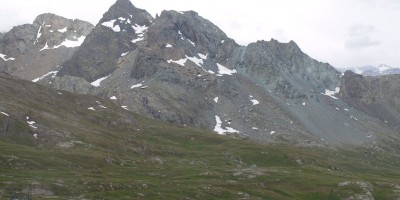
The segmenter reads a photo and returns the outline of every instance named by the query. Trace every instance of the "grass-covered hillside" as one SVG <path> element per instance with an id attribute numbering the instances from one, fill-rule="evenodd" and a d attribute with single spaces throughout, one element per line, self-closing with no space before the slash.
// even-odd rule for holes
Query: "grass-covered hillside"
<path id="1" fill-rule="evenodd" d="M 266 145 L 244 139 L 218 135 L 200 130 L 163 123 L 142 117 L 138 114 L 132 113 L 118 105 L 118 100 L 106 100 L 91 96 L 84 96 L 58 91 L 24 81 L 7 78 L 0 78 L 0 199 L 281 199 L 400 199 L 400 160 L 396 155 L 383 150 L 317 148 L 305 148 L 286 145 Z"/>

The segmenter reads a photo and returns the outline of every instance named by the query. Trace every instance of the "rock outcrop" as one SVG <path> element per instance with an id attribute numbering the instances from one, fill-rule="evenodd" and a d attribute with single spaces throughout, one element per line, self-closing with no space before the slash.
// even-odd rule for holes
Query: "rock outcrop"
<path id="1" fill-rule="evenodd" d="M 355 108 L 369 115 L 377 118 L 381 120 L 381 122 L 388 124 L 396 129 L 400 128 L 400 75 L 389 75 L 377 77 L 366 77 L 355 73 L 351 71 L 346 71 L 342 79 L 342 89 L 340 93 L 340 98 Z"/>

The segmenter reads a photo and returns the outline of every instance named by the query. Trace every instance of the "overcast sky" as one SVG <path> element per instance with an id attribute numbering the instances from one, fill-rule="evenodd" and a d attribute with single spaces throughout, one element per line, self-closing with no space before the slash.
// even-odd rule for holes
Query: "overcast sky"
<path id="1" fill-rule="evenodd" d="M 273 37 L 281 42 L 295 41 L 305 53 L 318 60 L 329 63 L 336 67 L 342 67 L 385 64 L 400 67 L 400 0 L 253 0 L 170 0 L 166 1 L 160 0 L 131 0 L 136 7 L 145 9 L 153 15 L 164 10 L 194 10 L 217 25 L 230 37 L 236 40 L 239 44 L 243 45 L 260 40 L 269 40 Z M 69 18 L 78 18 L 96 24 L 102 16 L 116 0 L 0 0 L 0 32 L 6 32 L 15 25 L 27 23 L 31 23 L 37 15 L 47 12 L 54 13 Z"/>

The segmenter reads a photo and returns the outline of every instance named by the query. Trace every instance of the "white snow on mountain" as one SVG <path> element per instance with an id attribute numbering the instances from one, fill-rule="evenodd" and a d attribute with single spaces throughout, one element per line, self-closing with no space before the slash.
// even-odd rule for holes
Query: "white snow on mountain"
<path id="1" fill-rule="evenodd" d="M 111 21 L 104 22 L 100 25 L 107 27 L 111 29 L 115 32 L 120 32 L 121 30 L 119 26 L 120 25 L 115 25 L 113 24 L 117 21 L 115 20 L 109 20 Z"/>
<path id="2" fill-rule="evenodd" d="M 64 33 L 67 32 L 67 27 L 66 27 L 62 29 L 57 30 L 59 31 L 58 32 Z"/>
<path id="3" fill-rule="evenodd" d="M 31 81 L 33 82 L 37 82 L 41 80 L 50 75 L 52 75 L 52 78 L 54 78 L 57 74 L 59 71 L 51 71 L 46 74 L 40 77 L 33 80 Z"/>
<path id="4" fill-rule="evenodd" d="M 101 86 L 101 82 L 109 77 L 110 75 L 103 77 L 96 80 L 91 83 L 92 86 L 99 87 Z"/>
<path id="5" fill-rule="evenodd" d="M 5 58 L 8 56 L 0 53 L 0 59 L 1 58 L 5 61 L 7 61 L 12 60 L 10 61 L 15 60 L 15 58 Z"/>
<path id="6" fill-rule="evenodd" d="M 238 73 L 237 72 L 235 69 L 231 70 L 224 66 L 218 63 L 217 62 L 217 66 L 219 71 L 218 70 L 218 75 L 222 76 L 223 75 L 233 75 L 234 73 Z"/>
<path id="7" fill-rule="evenodd" d="M 238 133 L 240 132 L 230 127 L 228 127 L 222 128 L 222 122 L 219 116 L 215 116 L 216 121 L 216 125 L 214 129 L 214 131 L 221 135 L 225 135 L 227 133 Z"/>

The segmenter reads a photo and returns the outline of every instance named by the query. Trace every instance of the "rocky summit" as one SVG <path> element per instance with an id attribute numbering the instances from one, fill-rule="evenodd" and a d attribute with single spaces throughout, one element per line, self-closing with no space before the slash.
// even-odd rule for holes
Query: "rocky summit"
<path id="1" fill-rule="evenodd" d="M 2 59 L 0 59 L 0 71 L 4 73 L 11 74 L 18 77 L 29 80 L 33 80 L 45 74 L 59 70 L 60 64 L 69 59 L 91 31 L 93 27 L 90 23 L 76 19 L 72 20 L 49 13 L 40 15 L 34 20 L 33 24 L 28 24 L 16 26 L 0 38 L 0 55 Z"/>
<path id="2" fill-rule="evenodd" d="M 399 111 L 397 107 L 395 91 L 398 85 L 397 77 L 389 78 L 376 78 L 375 82 L 386 84 L 371 85 L 360 83 L 365 93 L 373 95 L 378 91 L 385 91 L 382 98 L 377 104 L 371 105 L 371 101 L 360 103 L 357 95 L 361 95 L 354 83 L 360 79 L 356 76 L 343 75 L 327 63 L 320 62 L 306 55 L 295 42 L 281 43 L 273 39 L 269 41 L 258 41 L 245 46 L 239 45 L 214 24 L 193 11 L 164 11 L 154 18 L 146 11 L 135 7 L 129 0 L 118 0 L 103 16 L 99 22 L 93 29 L 86 23 L 77 20 L 71 21 L 66 30 L 73 35 L 63 35 L 60 24 L 66 25 L 64 21 L 53 15 L 40 15 L 33 25 L 24 25 L 32 28 L 15 28 L 4 36 L 3 42 L 16 30 L 32 31 L 30 42 L 37 46 L 35 52 L 42 53 L 64 50 L 62 58 L 54 60 L 46 72 L 43 67 L 37 69 L 39 76 L 27 78 L 58 89 L 85 94 L 91 94 L 107 99 L 111 99 L 127 109 L 162 121 L 205 129 L 219 134 L 250 138 L 264 143 L 288 143 L 302 145 L 375 145 L 382 144 L 392 136 L 398 137 L 399 119 Z M 35 66 L 24 67 L 18 64 L 17 49 L 3 44 L 7 57 L 3 59 L 5 63 L 13 63 L 14 68 L 6 68 L 14 74 L 23 78 L 32 73 Z M 83 40 L 80 46 L 71 50 L 67 48 L 57 48 L 60 42 L 74 40 Z M 56 33 L 60 38 L 45 37 L 53 26 L 57 29 Z M 13 56 L 17 59 L 5 61 Z M 47 25 L 46 21 L 55 23 Z"/>

